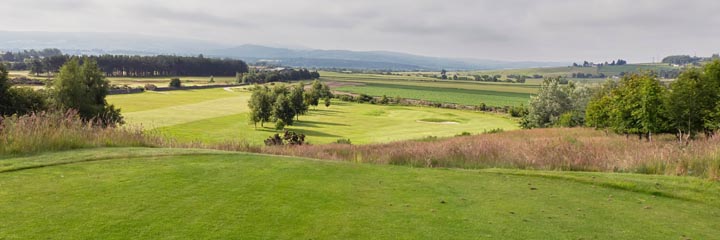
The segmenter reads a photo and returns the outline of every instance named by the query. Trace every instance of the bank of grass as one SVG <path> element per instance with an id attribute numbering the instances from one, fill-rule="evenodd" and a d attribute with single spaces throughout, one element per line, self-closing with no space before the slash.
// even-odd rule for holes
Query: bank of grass
<path id="1" fill-rule="evenodd" d="M 263 152 L 275 154 L 354 162 L 361 162 L 422 167 L 472 168 L 493 168 L 576 171 L 615 172 L 686 176 L 693 176 L 716 180 L 720 179 L 720 139 L 705 139 L 694 141 L 686 146 L 678 143 L 670 137 L 658 137 L 656 141 L 648 142 L 617 135 L 607 135 L 603 132 L 590 129 L 535 129 L 441 139 L 430 141 L 406 141 L 383 144 L 362 145 L 354 146 L 340 144 L 265 148 Z"/>
<path id="2" fill-rule="evenodd" d="M 22 154 L 42 152 L 47 152 L 79 148 L 110 147 L 150 146 L 157 145 L 161 140 L 145 135 L 141 129 L 127 128 L 104 128 L 92 123 L 83 122 L 75 110 L 67 112 L 44 112 L 21 116 L 14 116 L 0 119 L 0 155 L 7 154 Z"/>
<path id="3" fill-rule="evenodd" d="M 646 175 L 552 172 L 492 169 L 484 170 L 456 170 L 415 168 L 332 162 L 283 157 L 193 149 L 97 148 L 0 159 L 0 163 L 18 164 L 33 163 L 20 169 L 0 172 L 0 239 L 211 239 L 255 238 L 272 239 L 475 239 L 479 238 L 528 239 L 713 239 L 718 233 L 720 187 L 717 183 L 689 177 L 651 176 Z"/>

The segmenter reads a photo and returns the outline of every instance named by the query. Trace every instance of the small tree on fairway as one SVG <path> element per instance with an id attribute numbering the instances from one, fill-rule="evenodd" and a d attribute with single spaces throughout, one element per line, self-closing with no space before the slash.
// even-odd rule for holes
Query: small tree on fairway
<path id="1" fill-rule="evenodd" d="M 304 96 L 305 96 L 304 85 L 301 81 L 300 83 L 292 88 L 291 92 L 289 97 L 292 104 L 292 108 L 295 112 L 298 120 L 300 115 L 304 115 L 308 110 L 308 106 L 305 101 Z"/>
<path id="2" fill-rule="evenodd" d="M 324 105 L 327 107 L 330 107 L 331 103 L 331 98 L 329 97 L 325 97 L 324 101 Z"/>
<path id="3" fill-rule="evenodd" d="M 169 87 L 176 88 L 180 88 L 182 85 L 181 80 L 178 78 L 172 78 L 169 84 Z"/>
<path id="4" fill-rule="evenodd" d="M 95 61 L 86 58 L 81 66 L 77 58 L 73 58 L 61 67 L 59 74 L 53 84 L 54 102 L 57 108 L 65 110 L 68 109 L 75 109 L 83 119 L 87 121 L 92 119 L 99 120 L 104 126 L 119 124 L 124 122 L 119 110 L 112 105 L 108 105 L 105 99 L 109 90 L 109 83 Z"/>
<path id="5" fill-rule="evenodd" d="M 284 95 L 278 95 L 275 102 L 273 106 L 272 113 L 273 119 L 277 120 L 276 121 L 276 130 L 283 130 L 285 126 L 293 124 L 293 120 L 295 116 L 295 112 L 292 108 L 292 104 L 290 100 Z"/>
<path id="6" fill-rule="evenodd" d="M 255 86 L 252 92 L 251 98 L 248 102 L 248 106 L 250 109 L 250 121 L 254 124 L 256 129 L 258 121 L 261 125 L 262 128 L 265 122 L 269 121 L 272 115 L 272 102 L 270 94 L 270 89 L 265 86 Z"/>

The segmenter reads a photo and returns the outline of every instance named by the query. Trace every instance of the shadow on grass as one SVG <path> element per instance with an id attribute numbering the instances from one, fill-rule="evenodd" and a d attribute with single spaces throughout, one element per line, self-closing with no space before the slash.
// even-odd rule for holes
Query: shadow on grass
<path id="1" fill-rule="evenodd" d="M 311 138 L 307 140 L 313 141 L 312 140 L 312 137 L 342 137 L 337 135 L 336 135 L 318 131 L 310 130 L 302 130 L 291 128 L 287 128 L 287 130 L 292 131 L 299 133 L 305 134 L 307 136 Z"/>
<path id="2" fill-rule="evenodd" d="M 313 121 L 306 121 L 300 120 L 302 121 L 296 121 L 294 124 L 294 126 L 310 127 L 317 127 L 321 125 L 334 126 L 350 126 L 346 124 L 336 123 L 325 122 Z"/>

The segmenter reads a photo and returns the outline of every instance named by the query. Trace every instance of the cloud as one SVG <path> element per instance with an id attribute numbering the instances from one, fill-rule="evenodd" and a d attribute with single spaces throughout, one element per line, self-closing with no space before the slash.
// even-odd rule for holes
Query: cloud
<path id="1" fill-rule="evenodd" d="M 308 0 L 267 0 L 259 1 L 207 0 L 203 1 L 189 0 L 135 0 L 115 1 L 93 0 L 8 0 L 0 20 L 4 23 L 0 30 L 85 31 L 123 31 L 166 36 L 177 36 L 233 44 L 249 43 L 283 45 L 300 45 L 317 48 L 337 48 L 359 50 L 396 50 L 429 55 L 517 60 L 602 60 L 621 57 L 639 61 L 646 61 L 666 54 L 695 52 L 706 55 L 719 51 L 716 45 L 720 32 L 716 27 L 720 22 L 720 0 L 509 0 L 505 1 L 485 0 L 366 0 L 362 1 Z"/>

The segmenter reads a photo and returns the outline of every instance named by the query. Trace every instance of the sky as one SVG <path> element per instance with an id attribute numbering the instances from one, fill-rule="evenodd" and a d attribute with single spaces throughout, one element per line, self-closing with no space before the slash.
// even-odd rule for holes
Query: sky
<path id="1" fill-rule="evenodd" d="M 720 1 L 716 0 L 448 0 L 258 0 L 253 1 L 237 0 L 125 0 L 121 1 L 101 0 L 1 0 L 3 12 L 0 16 L 0 30 L 14 31 L 89 32 L 107 32 L 136 33 L 158 36 L 196 39 L 230 45 L 252 44 L 323 49 L 370 50 L 383 50 L 442 57 L 529 61 L 603 61 L 621 58 L 636 62 L 647 62 L 674 54 L 685 54 L 707 56 L 720 51 Z"/>

